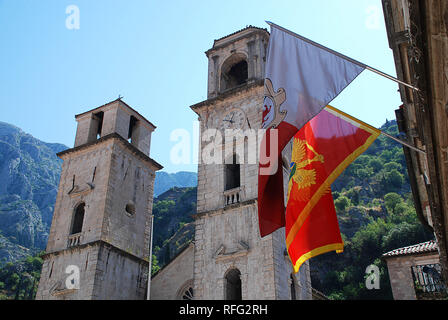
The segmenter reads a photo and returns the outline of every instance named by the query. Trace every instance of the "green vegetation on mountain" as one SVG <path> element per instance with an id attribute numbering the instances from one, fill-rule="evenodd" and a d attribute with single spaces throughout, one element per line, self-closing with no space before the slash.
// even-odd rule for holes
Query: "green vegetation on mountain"
<path id="1" fill-rule="evenodd" d="M 168 262 L 188 244 L 194 239 L 194 226 L 192 216 L 196 211 L 197 187 L 180 188 L 175 187 L 162 194 L 154 200 L 153 208 L 154 222 L 153 252 L 158 262 L 158 266 L 162 267 Z M 156 271 L 153 266 L 153 272 Z"/>
<path id="2" fill-rule="evenodd" d="M 163 193 L 174 187 L 195 187 L 197 184 L 197 172 L 191 172 L 181 171 L 174 173 L 169 173 L 162 171 L 158 171 L 156 174 L 154 189 L 154 197 L 157 197 Z"/>
<path id="3" fill-rule="evenodd" d="M 37 255 L 35 256 L 29 256 L 22 260 L 16 261 L 15 263 L 11 262 L 6 263 L 0 270 L 0 300 L 6 300 L 10 299 L 19 300 L 29 300 L 34 299 L 38 286 L 43 260 Z"/>

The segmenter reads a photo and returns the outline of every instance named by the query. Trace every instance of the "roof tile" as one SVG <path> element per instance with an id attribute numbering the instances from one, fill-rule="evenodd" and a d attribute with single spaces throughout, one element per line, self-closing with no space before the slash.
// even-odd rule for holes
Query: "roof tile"
<path id="1" fill-rule="evenodd" d="M 384 253 L 382 257 L 385 258 L 405 255 L 418 254 L 434 252 L 438 252 L 438 247 L 436 242 L 435 240 L 431 240 L 429 241 L 410 246 L 395 249 L 386 253 Z"/>

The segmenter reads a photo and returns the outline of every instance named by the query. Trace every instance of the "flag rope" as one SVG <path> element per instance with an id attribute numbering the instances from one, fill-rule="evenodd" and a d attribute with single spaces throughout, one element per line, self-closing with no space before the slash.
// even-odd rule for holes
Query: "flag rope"
<path id="1" fill-rule="evenodd" d="M 416 87 L 400 80 L 388 74 L 370 66 L 351 58 L 331 49 L 302 36 L 282 27 L 274 23 L 269 21 L 264 21 L 269 25 L 285 32 L 306 42 L 310 44 L 320 48 L 335 55 L 340 57 L 368 70 L 384 77 L 388 79 L 403 85 L 412 89 L 416 91 L 421 91 Z"/>

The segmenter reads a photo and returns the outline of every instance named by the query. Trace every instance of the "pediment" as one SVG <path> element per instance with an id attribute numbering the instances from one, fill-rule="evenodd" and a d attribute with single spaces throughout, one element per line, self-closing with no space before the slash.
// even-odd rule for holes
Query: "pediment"
<path id="1" fill-rule="evenodd" d="M 71 197 L 83 194 L 87 194 L 88 193 L 95 188 L 95 185 L 92 183 L 87 182 L 87 183 L 81 185 L 74 185 L 70 191 L 68 193 Z"/>
<path id="2" fill-rule="evenodd" d="M 245 241 L 241 240 L 236 244 L 236 246 L 231 247 L 227 247 L 223 244 L 220 245 L 213 255 L 213 257 L 217 260 L 221 260 L 229 258 L 236 258 L 236 257 L 245 255 L 249 252 L 250 248 L 248 244 Z"/>

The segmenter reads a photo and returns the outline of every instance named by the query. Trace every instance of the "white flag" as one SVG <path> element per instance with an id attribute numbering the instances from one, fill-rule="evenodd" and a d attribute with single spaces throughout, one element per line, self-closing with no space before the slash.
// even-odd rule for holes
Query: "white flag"
<path id="1" fill-rule="evenodd" d="M 277 127 L 283 120 L 299 129 L 326 106 L 353 80 L 365 69 L 352 62 L 322 48 L 272 26 L 270 35 L 265 77 L 265 99 L 262 128 Z M 278 97 L 284 95 L 283 100 Z"/>

